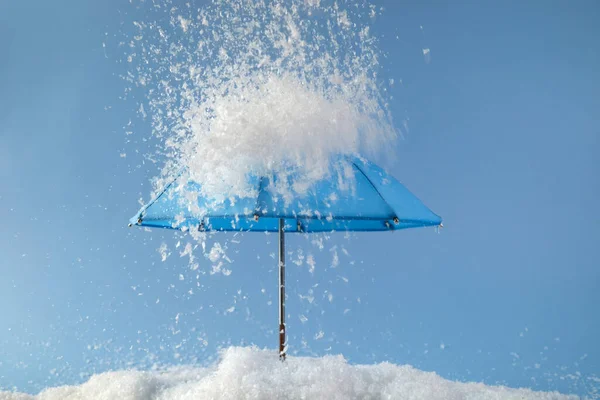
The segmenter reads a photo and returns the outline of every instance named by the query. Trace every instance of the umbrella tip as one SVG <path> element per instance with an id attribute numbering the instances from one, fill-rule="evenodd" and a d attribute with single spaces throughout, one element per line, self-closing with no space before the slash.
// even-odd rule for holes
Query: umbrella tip
<path id="1" fill-rule="evenodd" d="M 435 229 L 437 233 L 440 233 L 442 229 L 444 226 L 442 222 L 440 222 L 439 225 L 435 226 Z"/>

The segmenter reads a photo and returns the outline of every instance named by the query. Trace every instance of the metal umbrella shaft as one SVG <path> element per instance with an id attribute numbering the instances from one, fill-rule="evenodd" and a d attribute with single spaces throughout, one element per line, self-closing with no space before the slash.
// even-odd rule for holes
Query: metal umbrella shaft
<path id="1" fill-rule="evenodd" d="M 279 356 L 282 361 L 285 361 L 287 348 L 285 325 L 285 248 L 284 225 L 284 219 L 279 219 Z"/>

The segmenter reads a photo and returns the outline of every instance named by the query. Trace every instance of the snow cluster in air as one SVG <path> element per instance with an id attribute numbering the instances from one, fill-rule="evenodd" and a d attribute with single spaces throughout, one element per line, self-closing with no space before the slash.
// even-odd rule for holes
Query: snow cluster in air
<path id="1" fill-rule="evenodd" d="M 381 54 L 368 26 L 375 8 L 343 2 L 323 2 L 315 0 L 293 0 L 282 2 L 243 0 L 217 0 L 200 11 L 189 5 L 182 7 L 154 7 L 157 22 L 135 22 L 137 32 L 129 44 L 131 51 L 127 59 L 133 65 L 127 80 L 146 91 L 147 107 L 140 103 L 140 116 L 152 118 L 152 139 L 160 142 L 157 153 L 149 155 L 149 159 L 167 161 L 162 176 L 155 184 L 158 191 L 184 166 L 190 172 L 185 177 L 201 184 L 201 195 L 220 202 L 230 198 L 255 196 L 255 189 L 249 185 L 248 176 L 283 176 L 275 191 L 284 199 L 306 192 L 317 181 L 337 175 L 331 161 L 342 155 L 360 154 L 371 157 L 390 147 L 397 135 L 387 105 L 385 82 L 378 79 Z"/>
<path id="2" fill-rule="evenodd" d="M 231 347 L 223 351 L 221 359 L 215 366 L 208 368 L 185 366 L 162 371 L 116 371 L 94 375 L 85 383 L 78 385 L 49 388 L 34 396 L 20 393 L 0 392 L 0 400 L 131 400 L 246 399 L 389 399 L 434 400 L 492 399 L 537 400 L 565 400 L 578 398 L 553 392 L 535 392 L 528 389 L 517 389 L 473 383 L 456 382 L 444 379 L 434 373 L 421 371 L 410 366 L 385 363 L 374 365 L 351 365 L 341 356 L 326 356 L 321 358 L 289 357 L 285 363 L 279 362 L 276 352 L 252 348 Z"/>
<path id="3" fill-rule="evenodd" d="M 306 192 L 315 182 L 331 176 L 330 165 L 331 155 L 359 153 L 359 149 L 381 144 L 374 139 L 379 133 L 370 126 L 371 121 L 359 112 L 340 95 L 328 99 L 319 89 L 310 87 L 294 77 L 268 74 L 267 78 L 252 76 L 252 83 L 231 90 L 229 95 L 216 99 L 211 105 L 212 119 L 202 115 L 207 106 L 203 104 L 187 113 L 192 134 L 186 154 L 191 179 L 202 184 L 203 196 L 220 200 L 232 197 L 252 197 L 256 195 L 254 186 L 249 184 L 247 175 L 264 176 L 276 175 L 294 177 L 289 187 L 275 186 L 284 200 Z"/>

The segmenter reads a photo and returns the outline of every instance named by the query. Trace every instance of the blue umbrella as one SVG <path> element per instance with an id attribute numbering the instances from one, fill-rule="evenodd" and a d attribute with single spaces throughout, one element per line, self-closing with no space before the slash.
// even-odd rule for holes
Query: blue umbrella
<path id="1" fill-rule="evenodd" d="M 334 179 L 319 181 L 304 195 L 283 201 L 275 189 L 279 179 L 286 180 L 290 178 L 276 176 L 248 177 L 250 185 L 255 188 L 256 197 L 228 199 L 217 204 L 199 195 L 202 186 L 192 180 L 183 178 L 183 171 L 151 201 L 140 209 L 130 221 L 130 225 L 182 230 L 254 232 L 279 232 L 279 350 L 281 359 L 285 360 L 287 348 L 285 325 L 285 233 L 301 233 L 343 231 L 392 231 L 416 227 L 441 226 L 442 220 L 399 182 L 373 163 L 356 158 L 347 159 L 345 176 L 351 178 L 352 188 L 343 190 Z M 194 193 L 193 201 L 189 201 L 188 193 Z"/>

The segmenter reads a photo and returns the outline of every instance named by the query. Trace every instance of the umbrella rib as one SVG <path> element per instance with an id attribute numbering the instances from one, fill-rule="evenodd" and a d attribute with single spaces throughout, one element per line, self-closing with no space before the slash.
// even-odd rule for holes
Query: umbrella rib
<path id="1" fill-rule="evenodd" d="M 263 184 L 264 177 L 261 176 L 259 180 L 258 191 L 256 202 L 254 210 L 254 215 L 258 215 L 258 209 L 261 192 Z"/>
<path id="2" fill-rule="evenodd" d="M 174 183 L 183 173 L 185 169 L 186 168 L 181 168 L 174 179 L 168 184 L 164 187 L 162 191 L 146 205 L 139 210 L 137 216 L 138 214 L 138 218 L 142 216 L 142 214 L 162 196 Z"/>
<path id="3" fill-rule="evenodd" d="M 322 220 L 327 221 L 327 217 L 308 216 L 298 215 L 263 215 L 260 219 L 278 219 L 303 220 Z M 333 216 L 329 219 L 337 221 L 382 221 L 389 218 L 356 216 Z M 206 215 L 201 217 L 197 216 L 181 216 L 185 219 L 195 219 L 199 220 L 204 219 L 210 219 L 235 218 L 236 215 L 226 215 Z M 156 218 L 145 219 L 145 221 L 160 220 L 171 219 L 168 217 L 154 217 Z M 403 219 L 404 222 L 413 222 L 417 223 L 423 221 L 416 219 Z M 254 215 L 246 215 L 240 216 L 238 215 L 239 218 L 244 218 L 251 219 Z"/>
<path id="4" fill-rule="evenodd" d="M 379 196 L 383 202 L 387 205 L 394 214 L 395 217 L 395 211 L 393 207 L 387 202 L 383 196 L 375 186 L 371 180 L 364 172 L 356 163 L 352 162 L 352 163 L 356 168 L 365 178 Z"/>

